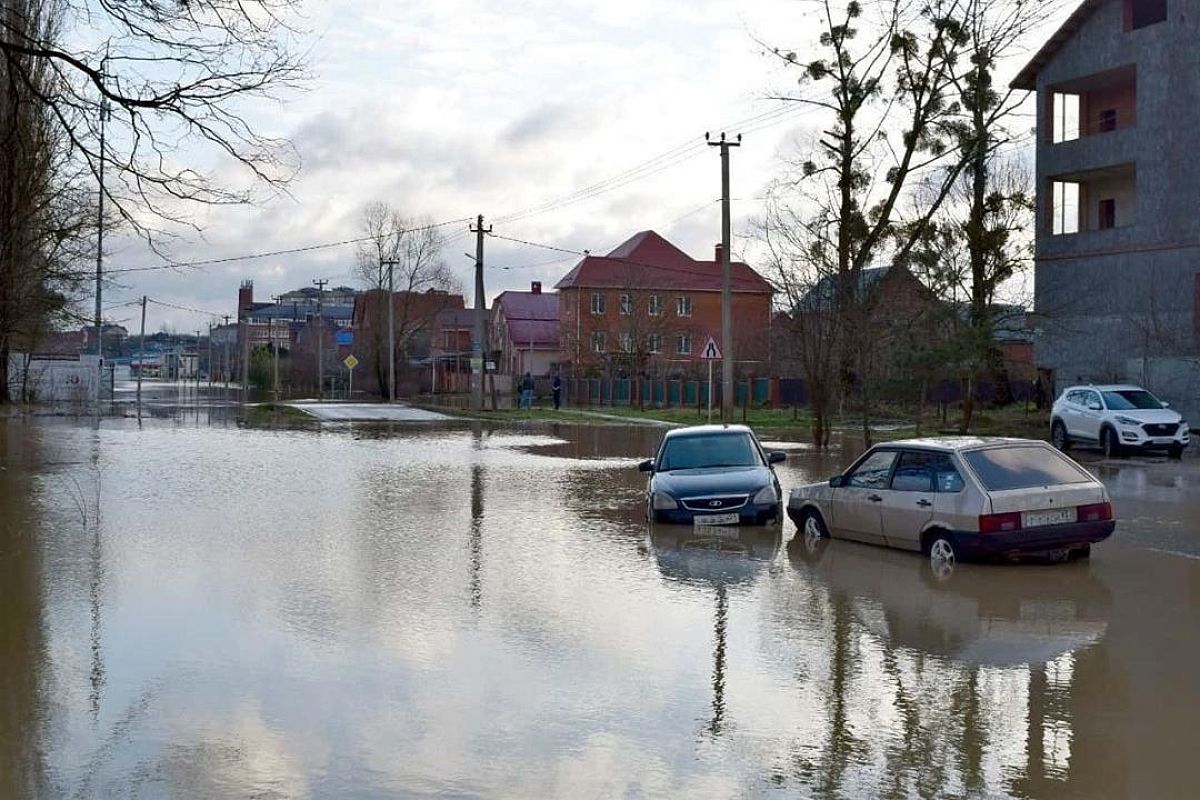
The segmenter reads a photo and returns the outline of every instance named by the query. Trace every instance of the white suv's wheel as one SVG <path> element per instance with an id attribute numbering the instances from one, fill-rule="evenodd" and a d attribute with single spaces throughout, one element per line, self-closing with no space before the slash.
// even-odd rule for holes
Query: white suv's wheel
<path id="1" fill-rule="evenodd" d="M 1105 427 L 1101 432 L 1101 437 L 1104 454 L 1107 458 L 1115 458 L 1120 456 L 1122 451 L 1121 446 L 1116 431 L 1110 427 Z"/>
<path id="2" fill-rule="evenodd" d="M 1070 448 L 1070 441 L 1064 423 L 1057 419 L 1052 425 L 1051 438 L 1053 446 L 1057 449 L 1064 452 Z"/>

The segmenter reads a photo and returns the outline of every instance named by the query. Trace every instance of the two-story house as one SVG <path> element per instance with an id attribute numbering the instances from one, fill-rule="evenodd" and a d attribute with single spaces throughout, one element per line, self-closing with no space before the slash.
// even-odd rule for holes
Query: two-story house
<path id="1" fill-rule="evenodd" d="M 1050 371 L 1058 387 L 1073 382 L 1124 380 L 1147 382 L 1164 394 L 1195 394 L 1178 387 L 1187 368 L 1183 358 L 1196 353 L 1196 336 L 1200 329 L 1200 54 L 1200 4 L 1194 0 L 1084 0 L 1014 79 L 1013 87 L 1037 91 L 1037 192 L 1035 301 L 1036 356 L 1039 366 Z M 1169 369 L 1150 369 L 1154 362 Z"/>
<path id="2" fill-rule="evenodd" d="M 713 261 L 697 261 L 653 231 L 641 231 L 604 256 L 587 255 L 555 286 L 559 291 L 560 345 L 564 362 L 573 365 L 575 375 L 602 372 L 658 376 L 691 373 L 703 365 L 701 351 L 710 335 L 720 345 L 722 279 L 719 247 Z M 735 363 L 740 374 L 766 369 L 770 350 L 771 286 L 744 262 L 731 263 L 731 276 Z"/>

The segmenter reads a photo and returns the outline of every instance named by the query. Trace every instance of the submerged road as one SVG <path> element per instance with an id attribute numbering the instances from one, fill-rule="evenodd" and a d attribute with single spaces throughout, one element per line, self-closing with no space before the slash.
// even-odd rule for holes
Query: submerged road
<path id="1" fill-rule="evenodd" d="M 447 415 L 402 404 L 329 403 L 316 401 L 297 401 L 284 404 L 302 411 L 322 421 L 419 422 L 430 422 L 445 421 L 453 418 Z"/>

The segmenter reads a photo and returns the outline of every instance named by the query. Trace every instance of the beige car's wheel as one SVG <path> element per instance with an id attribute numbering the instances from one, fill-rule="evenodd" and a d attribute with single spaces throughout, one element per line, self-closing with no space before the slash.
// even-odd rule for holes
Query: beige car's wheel
<path id="1" fill-rule="evenodd" d="M 957 560 L 957 552 L 953 541 L 949 536 L 942 534 L 937 534 L 929 545 L 929 554 L 930 564 L 935 576 L 942 580 L 947 577 L 954 571 Z"/>
<path id="2" fill-rule="evenodd" d="M 799 534 L 803 537 L 805 548 L 810 552 L 815 551 L 820 545 L 821 540 L 828 538 L 829 534 L 819 513 L 811 510 L 805 514 Z"/>

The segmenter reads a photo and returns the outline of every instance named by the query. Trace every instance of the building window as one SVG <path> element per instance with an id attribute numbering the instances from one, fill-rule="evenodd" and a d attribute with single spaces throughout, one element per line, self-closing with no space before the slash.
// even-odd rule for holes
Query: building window
<path id="1" fill-rule="evenodd" d="M 692 301 L 690 297 L 686 296 L 681 296 L 677 298 L 677 315 L 681 317 L 690 317 L 692 314 Z"/>
<path id="2" fill-rule="evenodd" d="M 601 315 L 605 314 L 606 309 L 605 296 L 603 293 L 592 293 L 591 310 L 591 314 Z"/>
<path id="3" fill-rule="evenodd" d="M 1053 96 L 1052 117 L 1051 123 L 1052 135 L 1052 143 L 1058 143 L 1078 139 L 1080 135 L 1079 126 L 1080 102 L 1080 95 L 1055 92 Z"/>
<path id="4" fill-rule="evenodd" d="M 682 355 L 689 355 L 692 351 L 692 338 L 690 334 L 685 333 L 677 336 L 676 347 L 677 354 Z"/>
<path id="5" fill-rule="evenodd" d="M 621 352 L 626 353 L 631 353 L 633 350 L 633 336 L 629 333 L 621 333 L 619 336 L 619 344 Z"/>
<path id="6" fill-rule="evenodd" d="M 605 353 L 605 336 L 604 332 L 596 331 L 591 334 L 591 348 L 594 353 Z"/>
<path id="7" fill-rule="evenodd" d="M 1165 21 L 1167 16 L 1167 0 L 1125 0 L 1124 11 L 1124 24 L 1125 30 L 1134 30 Z"/>
<path id="8" fill-rule="evenodd" d="M 620 314 L 627 316 L 633 314 L 633 301 L 630 294 L 621 294 L 620 297 L 619 306 Z"/>
<path id="9" fill-rule="evenodd" d="M 1104 109 L 1099 112 L 1098 127 L 1098 132 L 1108 132 L 1115 131 L 1117 127 L 1117 113 L 1116 109 Z"/>
<path id="10" fill-rule="evenodd" d="M 1052 211 L 1051 231 L 1053 235 L 1071 234 L 1079 232 L 1079 194 L 1080 184 L 1074 182 L 1054 181 L 1052 185 Z"/>
<path id="11" fill-rule="evenodd" d="M 1098 206 L 1098 228 L 1103 229 L 1107 229 L 1115 227 L 1115 199 L 1100 199 Z"/>
<path id="12" fill-rule="evenodd" d="M 662 299 L 660 295 L 655 294 L 648 297 L 648 313 L 652 316 L 659 316 L 662 312 Z"/>
<path id="13" fill-rule="evenodd" d="M 648 347 L 648 353 L 655 354 L 661 353 L 662 341 L 661 335 L 657 334 L 650 334 L 647 339 Z"/>

